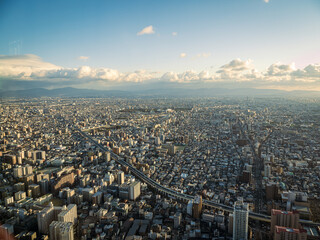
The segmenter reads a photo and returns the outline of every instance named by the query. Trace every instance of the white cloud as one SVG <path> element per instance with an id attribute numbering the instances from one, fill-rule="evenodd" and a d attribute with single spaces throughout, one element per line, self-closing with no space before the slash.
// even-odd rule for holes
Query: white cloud
<path id="1" fill-rule="evenodd" d="M 246 70 L 251 68 L 251 62 L 253 62 L 249 59 L 245 61 L 243 61 L 240 59 L 236 59 L 229 62 L 229 63 L 222 66 L 221 65 L 221 69 L 228 71 L 241 71 Z"/>
<path id="2" fill-rule="evenodd" d="M 26 55 L 12 56 L 0 55 L 0 77 L 10 77 L 8 78 L 15 77 L 21 79 L 27 79 L 25 80 L 31 79 L 30 77 L 36 73 L 40 75 L 44 75 L 44 72 L 48 71 L 57 70 L 61 68 L 61 67 L 55 65 L 44 61 L 39 57 L 35 55 L 31 54 Z"/>
<path id="3" fill-rule="evenodd" d="M 115 82 L 138 82 L 150 79 L 157 73 L 152 73 L 142 70 L 126 73 L 122 73 L 115 69 L 105 68 L 94 68 L 87 66 L 82 66 L 78 68 L 63 68 L 50 63 L 44 62 L 37 56 L 28 54 L 30 55 L 14 56 L 0 56 L 0 78 L 9 78 L 19 80 L 31 80 L 52 81 L 70 81 L 81 80 L 85 81 L 100 80 L 108 82 L 114 81 Z"/>
<path id="4" fill-rule="evenodd" d="M 89 57 L 87 56 L 79 56 L 78 59 L 81 60 L 85 61 L 89 59 Z"/>
<path id="5" fill-rule="evenodd" d="M 269 0 L 264 0 L 265 3 L 269 3 Z"/>
<path id="6" fill-rule="evenodd" d="M 177 36 L 179 34 L 176 32 L 172 32 L 172 36 Z"/>
<path id="7" fill-rule="evenodd" d="M 139 32 L 136 34 L 139 35 L 152 34 L 156 33 L 155 32 L 152 25 L 148 26 L 144 28 Z"/>
<path id="8" fill-rule="evenodd" d="M 289 65 L 278 63 L 274 64 L 272 64 L 268 69 L 268 75 L 273 76 L 280 76 L 287 75 L 296 70 L 295 65 L 294 63 L 289 64 Z"/>
<path id="9" fill-rule="evenodd" d="M 218 83 L 224 86 L 223 84 L 240 84 L 240 86 L 257 87 L 261 88 L 270 86 L 274 87 L 276 86 L 284 88 L 287 87 L 291 89 L 303 87 L 304 89 L 313 87 L 320 90 L 320 64 L 311 64 L 302 69 L 297 69 L 293 63 L 289 64 L 284 64 L 278 63 L 272 64 L 264 71 L 259 71 L 255 69 L 251 59 L 247 60 L 235 59 L 226 64 L 222 65 L 219 70 L 215 72 L 203 71 L 199 72 L 191 71 L 186 71 L 181 73 L 173 72 L 167 72 L 162 75 L 158 72 L 149 72 L 145 70 L 139 70 L 131 72 L 120 72 L 120 70 L 103 67 L 99 68 L 95 68 L 88 66 L 81 66 L 77 68 L 66 68 L 46 62 L 36 55 L 28 54 L 29 55 L 11 56 L 0 55 L 0 79 L 27 81 L 39 81 L 51 83 L 59 82 L 60 83 L 73 83 L 78 86 L 96 86 L 97 89 L 101 86 L 106 87 L 113 83 L 115 85 L 128 82 L 135 83 L 149 81 L 149 80 L 158 81 L 193 84 L 198 85 L 204 83 Z M 186 53 L 181 53 L 180 57 L 186 57 Z"/>
<path id="10" fill-rule="evenodd" d="M 188 55 L 186 53 L 180 53 L 180 58 L 184 58 Z"/>
<path id="11" fill-rule="evenodd" d="M 165 81 L 183 83 L 195 83 L 207 81 L 214 80 L 214 76 L 209 74 L 209 72 L 205 71 L 199 72 L 201 73 L 197 73 L 194 71 L 187 71 L 180 73 L 168 72 L 164 74 L 163 75 L 160 79 L 160 80 Z"/>

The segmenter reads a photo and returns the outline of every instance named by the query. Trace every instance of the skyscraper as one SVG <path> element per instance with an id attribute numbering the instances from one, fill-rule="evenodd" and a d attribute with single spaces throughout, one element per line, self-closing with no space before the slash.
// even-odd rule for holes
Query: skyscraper
<path id="1" fill-rule="evenodd" d="M 248 238 L 248 223 L 249 209 L 248 204 L 244 203 L 242 199 L 241 199 L 237 201 L 236 202 L 234 206 L 233 221 L 233 240 L 247 240 Z"/>

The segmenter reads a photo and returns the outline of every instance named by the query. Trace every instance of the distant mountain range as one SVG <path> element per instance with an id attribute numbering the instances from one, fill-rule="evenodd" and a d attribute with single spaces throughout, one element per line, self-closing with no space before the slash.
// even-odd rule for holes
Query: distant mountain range
<path id="1" fill-rule="evenodd" d="M 320 92 L 316 91 L 287 91 L 268 89 L 240 88 L 236 89 L 218 88 L 200 88 L 196 89 L 184 88 L 167 88 L 157 89 L 124 91 L 118 90 L 102 90 L 82 89 L 67 87 L 65 88 L 48 89 L 42 88 L 37 88 L 22 90 L 12 90 L 10 91 L 0 90 L 0 97 L 4 98 L 15 97 L 21 98 L 28 97 L 26 98 L 39 97 L 119 97 L 123 98 L 144 97 L 207 97 L 230 96 L 251 96 L 272 97 L 270 96 L 278 97 L 282 96 L 283 97 L 295 96 L 302 97 L 320 97 Z"/>

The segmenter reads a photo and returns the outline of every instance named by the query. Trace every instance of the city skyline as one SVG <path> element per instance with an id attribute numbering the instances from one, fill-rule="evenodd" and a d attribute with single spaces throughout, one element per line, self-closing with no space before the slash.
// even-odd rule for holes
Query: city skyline
<path id="1" fill-rule="evenodd" d="M 1 3 L 0 31 L 3 36 L 0 40 L 0 88 L 5 90 L 8 82 L 13 83 L 20 89 L 28 88 L 28 84 L 37 83 L 40 87 L 53 88 L 70 86 L 78 88 L 101 89 L 128 89 L 146 86 L 166 87 L 179 86 L 189 88 L 200 87 L 253 88 L 291 90 L 311 90 L 320 91 L 320 49 L 317 45 L 320 39 L 320 29 L 316 23 L 320 21 L 320 3 L 313 0 L 303 2 L 299 1 L 256 0 L 254 1 L 232 1 L 228 2 L 208 1 L 195 2 L 191 1 L 160 2 L 150 1 L 125 2 L 97 1 L 93 3 L 86 1 L 76 1 L 48 3 L 37 1 L 28 2 L 18 1 L 5 1 Z"/>

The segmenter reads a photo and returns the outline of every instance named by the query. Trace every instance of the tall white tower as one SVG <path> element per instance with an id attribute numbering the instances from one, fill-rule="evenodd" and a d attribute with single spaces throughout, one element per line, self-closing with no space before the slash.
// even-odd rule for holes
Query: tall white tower
<path id="1" fill-rule="evenodd" d="M 242 199 L 240 199 L 235 203 L 234 207 L 233 220 L 233 240 L 247 240 L 248 238 L 248 224 L 249 208 L 247 203 L 244 203 Z"/>

